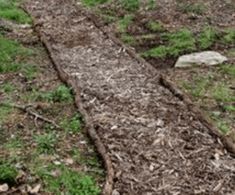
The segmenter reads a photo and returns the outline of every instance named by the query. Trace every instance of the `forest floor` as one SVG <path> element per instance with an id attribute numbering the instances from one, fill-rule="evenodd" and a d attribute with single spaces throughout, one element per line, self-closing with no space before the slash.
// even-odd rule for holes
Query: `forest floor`
<path id="1" fill-rule="evenodd" d="M 234 46 L 235 35 L 234 26 L 234 5 L 232 1 L 209 1 L 205 4 L 186 1 L 158 1 L 157 5 L 152 1 L 100 1 L 90 0 L 74 1 L 37 0 L 27 2 L 26 7 L 35 20 L 36 33 L 31 27 L 32 19 L 17 7 L 17 1 L 0 1 L 0 113 L 0 191 L 9 186 L 2 194 L 87 194 L 91 195 L 99 194 L 102 188 L 105 195 L 110 193 L 114 195 L 125 194 L 137 195 L 174 194 L 233 194 L 235 190 L 235 167 L 234 160 L 218 136 L 211 132 L 186 105 L 166 88 L 159 84 L 159 72 L 167 76 L 190 95 L 193 101 L 199 105 L 215 123 L 225 135 L 234 138 L 234 96 L 235 77 L 234 60 L 235 55 Z M 189 52 L 208 50 L 219 51 L 229 57 L 229 62 L 215 67 L 195 67 L 184 70 L 171 68 L 178 56 Z M 155 69 L 134 58 L 121 46 L 109 39 L 100 29 L 113 33 L 154 66 Z M 98 26 L 93 24 L 92 17 L 88 19 L 86 10 L 80 6 L 84 4 L 103 19 Z M 88 128 L 93 128 L 98 133 L 90 135 L 93 142 L 89 140 L 86 134 Z M 106 169 L 106 174 L 96 150 L 100 153 Z M 81 106 L 80 114 L 75 106 L 78 102 Z M 61 82 L 60 77 L 70 85 L 70 88 Z M 49 51 L 49 56 L 41 42 L 41 40 Z M 182 47 L 175 46 L 182 42 Z M 55 71 L 52 61 L 57 68 Z"/>

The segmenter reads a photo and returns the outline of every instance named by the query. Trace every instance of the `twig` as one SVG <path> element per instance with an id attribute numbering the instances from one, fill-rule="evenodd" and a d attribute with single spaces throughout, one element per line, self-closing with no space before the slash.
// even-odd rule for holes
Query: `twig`
<path id="1" fill-rule="evenodd" d="M 30 108 L 34 107 L 36 107 L 32 105 L 28 105 L 22 106 L 17 104 L 5 103 L 0 103 L 0 106 L 2 106 L 14 108 L 18 109 L 31 115 L 35 117 L 35 120 L 39 119 L 40 120 L 51 124 L 58 129 L 60 129 L 60 126 L 58 125 L 53 121 L 47 118 L 46 118 L 39 114 L 35 112 Z"/>

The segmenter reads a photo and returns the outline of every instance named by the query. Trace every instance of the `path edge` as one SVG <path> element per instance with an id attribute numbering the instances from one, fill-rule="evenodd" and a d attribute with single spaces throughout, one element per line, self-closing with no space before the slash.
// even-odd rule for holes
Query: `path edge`
<path id="1" fill-rule="evenodd" d="M 106 26 L 102 20 L 99 16 L 91 12 L 91 10 L 83 8 L 86 10 L 82 10 L 93 24 L 99 29 L 100 29 L 107 38 L 111 39 L 114 43 L 118 45 L 126 51 L 131 57 L 135 59 L 140 63 L 144 64 L 149 67 L 151 71 L 155 72 L 158 77 L 158 83 L 167 89 L 175 96 L 181 101 L 184 102 L 187 107 L 204 126 L 209 129 L 209 134 L 214 137 L 217 138 L 217 141 L 221 140 L 222 144 L 225 149 L 230 152 L 231 156 L 235 157 L 235 143 L 233 143 L 232 139 L 223 135 L 220 131 L 214 124 L 206 115 L 196 104 L 192 102 L 191 98 L 185 93 L 164 74 L 158 72 L 156 68 L 155 68 L 148 62 L 143 58 L 136 54 L 135 50 L 125 44 L 119 39 L 117 38 L 113 32 L 108 31 L 103 27 Z M 78 4 L 74 6 L 78 7 Z"/>
<path id="2" fill-rule="evenodd" d="M 105 183 L 102 190 L 102 195 L 111 195 L 113 190 L 114 172 L 113 165 L 112 167 L 112 162 L 108 153 L 98 134 L 97 134 L 91 119 L 89 115 L 83 107 L 82 103 L 81 98 L 80 90 L 74 79 L 69 78 L 69 75 L 65 72 L 64 72 L 60 66 L 60 64 L 56 59 L 53 54 L 53 49 L 50 45 L 45 36 L 41 33 L 39 27 L 41 26 L 35 22 L 36 20 L 32 14 L 31 15 L 30 11 L 27 6 L 27 1 L 26 3 L 21 6 L 21 7 L 32 19 L 32 27 L 41 42 L 46 50 L 49 57 L 54 67 L 58 74 L 59 79 L 68 86 L 70 86 L 72 89 L 74 93 L 75 97 L 75 104 L 78 109 L 79 113 L 81 113 L 84 119 L 85 125 L 85 130 L 88 135 L 94 143 L 97 151 L 101 157 L 104 164 L 106 170 L 106 174 Z"/>

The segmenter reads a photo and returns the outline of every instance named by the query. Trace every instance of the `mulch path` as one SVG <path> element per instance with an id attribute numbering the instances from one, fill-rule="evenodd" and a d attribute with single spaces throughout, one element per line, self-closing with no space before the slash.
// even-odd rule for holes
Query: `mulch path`
<path id="1" fill-rule="evenodd" d="M 212 135 L 209 129 L 204 126 L 191 111 L 186 104 L 159 83 L 159 72 L 148 65 L 137 60 L 128 54 L 126 50 L 107 37 L 87 16 L 85 11 L 71 0 L 33 0 L 26 4 L 27 10 L 34 18 L 36 29 L 47 48 L 57 68 L 62 79 L 71 85 L 76 93 L 77 103 L 86 121 L 87 129 L 103 159 L 107 170 L 107 180 L 102 194 L 108 195 L 111 191 L 113 195 L 123 194 L 134 195 L 156 195 L 171 194 L 178 195 L 201 194 L 235 194 L 235 161 L 227 151 L 218 137 Z"/>

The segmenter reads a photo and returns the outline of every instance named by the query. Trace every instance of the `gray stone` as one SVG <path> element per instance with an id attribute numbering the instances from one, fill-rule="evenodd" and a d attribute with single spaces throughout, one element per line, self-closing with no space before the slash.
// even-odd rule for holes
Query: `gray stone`
<path id="1" fill-rule="evenodd" d="M 176 67 L 186 67 L 199 66 L 203 65 L 208 66 L 217 65 L 222 63 L 228 60 L 226 57 L 217 52 L 213 51 L 205 51 L 203 52 L 193 53 L 188 55 L 184 55 L 180 57 L 179 58 L 176 63 L 175 66 Z"/>

